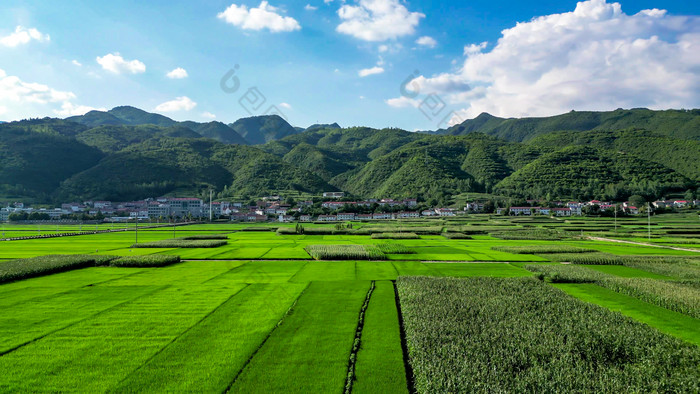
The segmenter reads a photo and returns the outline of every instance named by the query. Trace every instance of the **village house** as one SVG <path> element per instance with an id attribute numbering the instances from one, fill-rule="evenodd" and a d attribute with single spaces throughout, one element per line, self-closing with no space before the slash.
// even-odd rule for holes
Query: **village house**
<path id="1" fill-rule="evenodd" d="M 335 215 L 319 215 L 317 220 L 322 222 L 337 221 L 337 216 Z"/>
<path id="2" fill-rule="evenodd" d="M 572 211 L 571 210 L 570 208 L 552 208 L 551 210 L 553 214 L 554 215 L 560 217 L 567 216 L 571 216 Z"/>
<path id="3" fill-rule="evenodd" d="M 417 212 L 399 212 L 398 214 L 398 218 L 403 219 L 409 219 L 416 218 L 420 218 L 420 214 Z"/>
<path id="4" fill-rule="evenodd" d="M 358 214 L 357 216 L 356 214 L 356 219 L 359 220 L 371 220 L 373 219 L 373 215 L 371 214 Z"/>
<path id="5" fill-rule="evenodd" d="M 438 214 L 433 210 L 423 210 L 421 213 L 422 216 L 434 216 Z"/>
<path id="6" fill-rule="evenodd" d="M 688 206 L 688 201 L 684 200 L 675 200 L 677 201 L 673 201 L 673 206 L 676 208 L 684 208 Z"/>
<path id="7" fill-rule="evenodd" d="M 343 192 L 324 192 L 323 195 L 324 198 L 343 198 L 345 195 L 345 193 Z"/>
<path id="8" fill-rule="evenodd" d="M 376 220 L 384 220 L 393 219 L 393 218 L 392 214 L 388 213 L 376 213 L 374 214 L 373 215 L 373 219 Z"/>
<path id="9" fill-rule="evenodd" d="M 278 218 L 278 221 L 281 222 L 290 222 L 294 221 L 294 217 L 290 215 L 286 215 L 280 214 Z"/>
<path id="10" fill-rule="evenodd" d="M 532 207 L 510 207 L 510 213 L 517 216 L 520 215 L 531 215 L 532 213 Z"/>
<path id="11" fill-rule="evenodd" d="M 438 208 L 434 211 L 438 214 L 436 215 L 444 217 L 451 216 L 455 216 L 455 215 L 454 211 L 450 208 Z"/>
<path id="12" fill-rule="evenodd" d="M 312 216 L 310 215 L 300 215 L 299 217 L 299 221 L 304 222 L 308 222 L 312 221 Z"/>
<path id="13" fill-rule="evenodd" d="M 338 213 L 337 216 L 337 220 L 342 221 L 348 221 L 355 220 L 355 213 Z"/>
<path id="14" fill-rule="evenodd" d="M 634 215 L 638 215 L 639 213 L 639 209 L 635 206 L 628 206 L 627 208 L 630 214 Z"/>

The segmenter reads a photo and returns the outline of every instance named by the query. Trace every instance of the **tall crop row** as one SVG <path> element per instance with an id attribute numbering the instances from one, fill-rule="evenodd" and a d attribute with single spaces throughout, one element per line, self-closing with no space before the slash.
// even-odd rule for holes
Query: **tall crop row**
<path id="1" fill-rule="evenodd" d="M 0 263 L 0 283 L 40 276 L 77 269 L 106 264 L 116 257 L 112 256 L 76 255 L 48 255 L 33 258 L 14 260 Z"/>
<path id="2" fill-rule="evenodd" d="M 382 260 L 386 259 L 386 255 L 376 245 L 308 245 L 306 248 L 307 253 L 313 258 L 319 260 Z"/>
<path id="3" fill-rule="evenodd" d="M 421 237 L 414 233 L 373 233 L 371 236 L 372 239 L 418 239 Z"/>
<path id="4" fill-rule="evenodd" d="M 493 250 L 517 254 L 539 254 L 562 253 L 588 253 L 595 252 L 597 250 L 565 245 L 547 244 L 542 245 L 504 246 L 495 246 L 490 248 Z"/>
<path id="5" fill-rule="evenodd" d="M 620 314 L 576 299 L 533 278 L 471 278 L 467 279 L 412 277 L 401 277 L 397 281 L 410 361 L 415 377 L 415 388 L 419 393 L 436 392 L 698 392 L 700 388 L 700 348 L 659 332 Z"/>
<path id="6" fill-rule="evenodd" d="M 135 244 L 130 247 L 135 248 L 213 248 L 227 245 L 227 241 L 216 239 L 197 239 L 193 240 L 182 238 L 174 238 L 151 242 Z"/>

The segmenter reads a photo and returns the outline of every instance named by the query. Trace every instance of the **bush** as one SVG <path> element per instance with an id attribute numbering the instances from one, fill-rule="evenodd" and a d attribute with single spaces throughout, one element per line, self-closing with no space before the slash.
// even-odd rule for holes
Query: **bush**
<path id="1" fill-rule="evenodd" d="M 305 249 L 310 256 L 317 260 L 382 260 L 387 259 L 385 255 L 376 245 L 308 245 Z"/>
<path id="2" fill-rule="evenodd" d="M 213 248 L 227 245 L 227 241 L 221 240 L 190 240 L 182 238 L 176 238 L 172 239 L 169 239 L 151 242 L 135 244 L 130 247 L 132 248 Z"/>
<path id="3" fill-rule="evenodd" d="M 372 239 L 419 239 L 420 237 L 415 233 L 373 233 L 371 236 Z"/>
<path id="4" fill-rule="evenodd" d="M 122 257 L 111 261 L 110 266 L 115 267 L 162 267 L 178 263 L 181 261 L 180 256 L 164 255 L 144 255 L 142 256 L 136 256 Z"/>
<path id="5" fill-rule="evenodd" d="M 561 253 L 587 253 L 596 252 L 596 250 L 577 247 L 573 246 L 563 245 L 546 244 L 544 245 L 510 246 L 495 246 L 491 247 L 492 250 L 517 254 L 538 254 Z"/>
<path id="6" fill-rule="evenodd" d="M 49 255 L 25 259 L 13 260 L 0 263 L 0 283 L 47 275 L 60 272 L 100 265 L 105 265 L 116 257 L 110 256 L 76 255 Z"/>

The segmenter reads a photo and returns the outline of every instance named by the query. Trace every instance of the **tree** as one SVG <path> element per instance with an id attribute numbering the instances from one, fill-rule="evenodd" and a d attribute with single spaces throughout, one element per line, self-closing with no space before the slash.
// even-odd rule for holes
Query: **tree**
<path id="1" fill-rule="evenodd" d="M 638 208 L 640 208 L 645 205 L 647 201 L 646 200 L 645 198 L 639 195 L 633 195 L 629 197 L 629 202 L 634 206 Z"/>

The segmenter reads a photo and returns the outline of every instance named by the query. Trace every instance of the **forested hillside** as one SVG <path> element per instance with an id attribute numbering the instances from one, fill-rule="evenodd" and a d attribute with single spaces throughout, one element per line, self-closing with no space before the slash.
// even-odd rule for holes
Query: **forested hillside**
<path id="1" fill-rule="evenodd" d="M 505 119 L 492 116 L 488 114 L 481 114 L 476 118 L 442 131 L 442 133 L 452 135 L 462 135 L 478 132 L 498 137 L 509 141 L 522 142 L 544 134 L 560 131 L 619 130 L 637 128 L 653 131 L 659 134 L 675 138 L 700 140 L 700 110 L 678 110 L 656 111 L 645 109 L 637 109 L 627 110 L 619 109 L 611 112 L 585 112 L 573 111 L 569 113 L 551 117 L 539 118 Z"/>
<path id="2" fill-rule="evenodd" d="M 451 196 L 466 192 L 485 192 L 520 198 L 592 198 L 623 199 L 634 193 L 655 198 L 669 192 L 683 192 L 700 187 L 700 129 L 698 111 L 673 111 L 621 110 L 604 113 L 572 113 L 549 118 L 529 119 L 501 119 L 485 114 L 447 131 L 453 135 L 414 133 L 398 129 L 340 128 L 337 124 L 315 125 L 301 132 L 276 115 L 243 119 L 230 126 L 220 122 L 179 122 L 130 107 L 119 107 L 107 112 L 94 111 L 64 120 L 47 118 L 0 124 L 0 197 L 50 202 L 86 199 L 128 200 L 165 195 L 193 195 L 212 188 L 222 197 L 242 198 L 287 191 L 317 193 L 341 189 L 359 198 L 414 197 L 448 203 Z"/>

